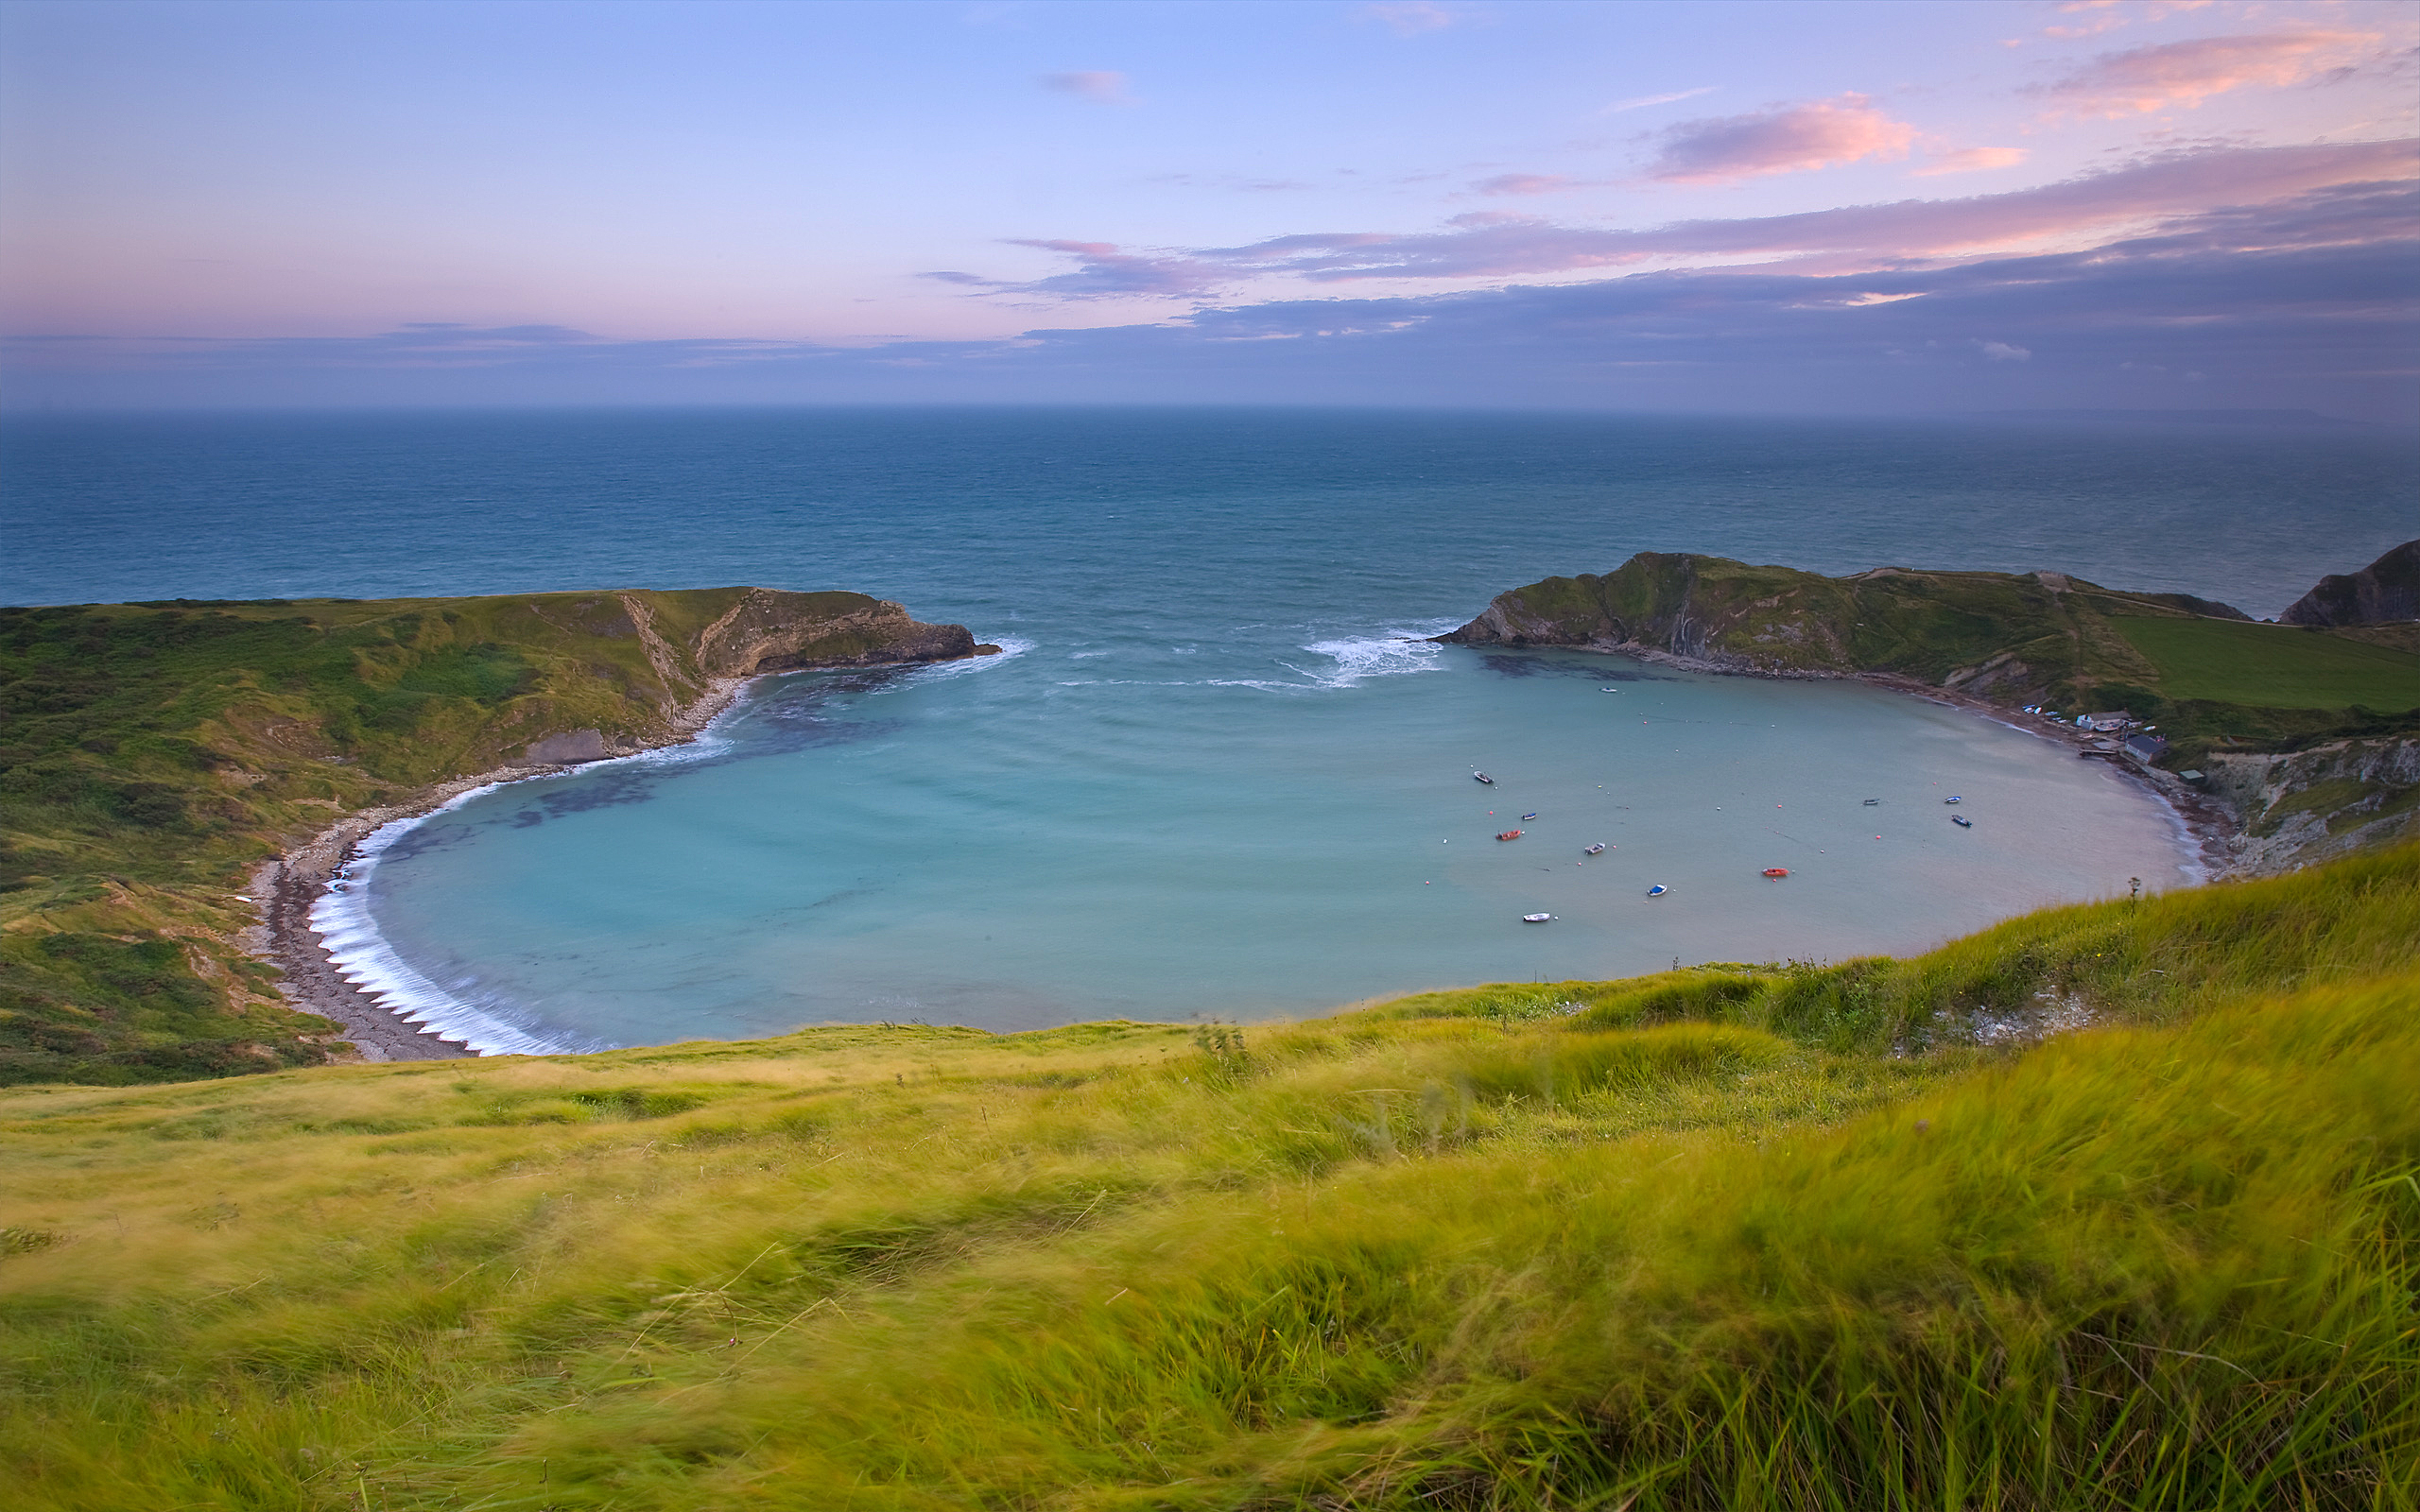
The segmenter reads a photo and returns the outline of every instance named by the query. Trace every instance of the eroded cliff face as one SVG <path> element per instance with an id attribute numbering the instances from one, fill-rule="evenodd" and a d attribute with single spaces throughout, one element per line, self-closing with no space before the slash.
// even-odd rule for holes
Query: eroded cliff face
<path id="1" fill-rule="evenodd" d="M 2233 811 L 2244 829 L 2233 842 L 2233 871 L 2253 875 L 2275 873 L 2420 833 L 2420 739 L 2344 740 L 2289 754 L 2215 753 L 2204 759 L 2210 794 Z"/>
<path id="2" fill-rule="evenodd" d="M 996 652 L 997 647 L 978 644 L 966 627 L 918 622 L 898 603 L 847 592 L 796 593 L 756 588 L 679 591 L 636 591 L 564 595 L 528 601 L 525 610 L 583 643 L 589 669 L 606 670 L 596 651 L 620 642 L 623 665 L 608 696 L 531 698 L 504 717 L 534 732 L 510 759 L 522 765 L 566 765 L 621 755 L 687 736 L 727 700 L 735 681 L 757 675 L 796 670 L 931 662 Z M 606 695 L 602 683 L 584 692 Z"/>
<path id="3" fill-rule="evenodd" d="M 2283 624 L 2341 627 L 2397 624 L 2420 620 L 2420 540 L 2396 546 L 2356 574 L 2328 576 L 2278 617 Z"/>
<path id="4" fill-rule="evenodd" d="M 741 677 L 795 669 L 937 662 L 984 654 L 998 648 L 978 645 L 966 627 L 918 623 L 899 603 L 856 594 L 786 593 L 752 587 L 699 635 L 693 651 L 699 667 L 711 677 Z"/>

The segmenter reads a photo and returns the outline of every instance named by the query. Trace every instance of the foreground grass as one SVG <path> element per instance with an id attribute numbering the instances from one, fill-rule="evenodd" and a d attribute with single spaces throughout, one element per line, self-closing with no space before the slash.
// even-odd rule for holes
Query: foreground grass
<path id="1" fill-rule="evenodd" d="M 2420 850 L 2274 881 L 2031 916 L 1917 959 L 1823 969 L 1703 969 L 1635 980 L 1435 993 L 1303 1024 L 1246 1030 L 1112 1023 L 1020 1036 L 881 1026 L 600 1056 L 309 1071 L 170 1088 L 26 1088 L 0 1094 L 10 1255 L 0 1265 L 0 1481 L 24 1508 L 1906 1507 L 2410 1507 L 2420 1493 L 2420 1112 L 2409 1070 L 2420 1049 Z M 2104 1026 L 2026 1048 L 1979 1049 L 1972 1029 L 2090 1005 Z"/>

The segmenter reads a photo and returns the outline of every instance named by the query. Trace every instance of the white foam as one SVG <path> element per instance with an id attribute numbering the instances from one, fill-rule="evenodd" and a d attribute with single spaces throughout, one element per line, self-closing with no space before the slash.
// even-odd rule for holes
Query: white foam
<path id="1" fill-rule="evenodd" d="M 616 1047 L 603 1041 L 570 1043 L 546 1040 L 456 996 L 406 963 L 378 930 L 368 905 L 369 882 L 385 852 L 418 825 L 512 782 L 545 780 L 558 774 L 546 773 L 486 783 L 464 792 L 427 812 L 389 822 L 365 837 L 310 909 L 310 924 L 320 934 L 336 970 L 380 1006 L 430 1034 L 457 1040 L 482 1055 L 581 1052 Z M 733 743 L 717 728 L 752 702 L 752 682 L 687 742 L 582 765 L 581 772 L 613 765 L 670 766 L 689 765 L 721 756 Z"/>
<path id="2" fill-rule="evenodd" d="M 1444 622 L 1423 628 L 1388 628 L 1373 636 L 1330 639 L 1308 644 L 1303 649 L 1329 659 L 1335 665 L 1322 670 L 1283 662 L 1279 662 L 1309 679 L 1311 686 L 1325 688 L 1352 687 L 1370 678 L 1443 671 L 1442 647 L 1429 638 L 1453 627 L 1460 622 Z"/>
<path id="3" fill-rule="evenodd" d="M 459 1040 L 481 1055 L 553 1053 L 577 1047 L 550 1043 L 458 1000 L 406 962 L 378 930 L 368 904 L 368 886 L 385 852 L 419 824 L 506 784 L 498 782 L 471 789 L 424 815 L 413 816 L 384 825 L 363 840 L 310 910 L 310 924 L 321 936 L 337 971 L 380 1006 L 426 1032 Z"/>
<path id="4" fill-rule="evenodd" d="M 1034 641 L 1003 636 L 996 644 L 999 648 L 995 653 L 927 664 L 914 668 L 906 681 L 915 683 L 924 683 L 982 672 L 1020 657 L 1032 650 L 1036 644 Z"/>

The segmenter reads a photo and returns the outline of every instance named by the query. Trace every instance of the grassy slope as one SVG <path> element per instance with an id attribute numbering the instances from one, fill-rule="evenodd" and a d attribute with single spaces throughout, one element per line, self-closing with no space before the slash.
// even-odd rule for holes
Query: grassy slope
<path id="1" fill-rule="evenodd" d="M 0 1263 L 0 1476 L 33 1508 L 1853 1507 L 2410 1507 L 2420 1493 L 2420 1106 L 2409 1093 L 2420 1036 L 2420 848 L 2278 879 L 2029 916 L 1915 959 L 1441 992 L 1296 1026 L 1238 1031 L 1112 1023 L 1017 1037 L 881 1026 L 602 1056 L 311 1071 L 169 1089 L 24 1089 L 0 1094 L 12 1256 Z M 2049 1003 L 2092 1003 L 2110 1026 L 2020 1053 L 1959 1048 L 1962 1019 Z"/>
<path id="2" fill-rule="evenodd" d="M 1525 617 L 1572 644 L 1612 638 L 1666 646 L 1685 617 L 1686 650 L 1775 669 L 1889 672 L 2008 704 L 2039 703 L 2069 711 L 2125 709 L 2158 725 L 2176 744 L 2169 765 L 2191 765 L 2214 748 L 2292 749 L 2330 738 L 2420 731 L 2420 649 L 2381 632 L 2291 630 L 2201 615 L 2201 602 L 2179 595 L 2124 593 L 2070 578 L 2056 588 L 2034 575 L 1885 570 L 1844 579 L 1704 556 L 1641 554 L 1610 575 L 1549 578 L 1506 594 Z"/>
<path id="3" fill-rule="evenodd" d="M 229 942 L 254 916 L 239 899 L 249 866 L 350 810 L 391 800 L 429 781 L 493 768 L 535 735 L 579 727 L 634 738 L 661 731 L 669 710 L 696 698 L 706 683 L 685 646 L 744 590 L 638 593 L 674 654 L 667 674 L 655 665 L 614 593 L 471 599 L 0 609 L 0 1083 L 43 1079 L 143 1082 L 316 1061 L 324 1022 L 286 1010 L 266 970 Z M 860 594 L 815 595 L 816 610 L 838 615 L 873 603 Z"/>

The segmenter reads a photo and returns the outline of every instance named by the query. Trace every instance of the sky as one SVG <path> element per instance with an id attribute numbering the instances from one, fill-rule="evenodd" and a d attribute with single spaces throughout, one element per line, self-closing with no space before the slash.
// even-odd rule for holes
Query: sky
<path id="1" fill-rule="evenodd" d="M 0 404 L 15 411 L 135 407 L 911 403 L 1251 403 L 1885 414 L 2002 408 L 2303 408 L 2378 422 L 2420 419 L 2419 6 L 2366 0 L 1791 0 L 1300 3 L 777 3 L 17 0 L 0 9 Z"/>

